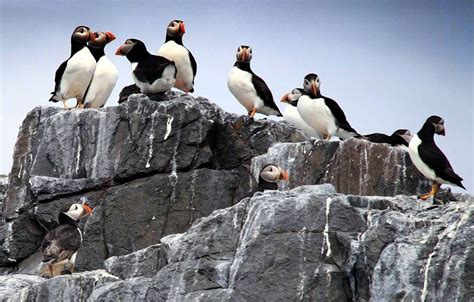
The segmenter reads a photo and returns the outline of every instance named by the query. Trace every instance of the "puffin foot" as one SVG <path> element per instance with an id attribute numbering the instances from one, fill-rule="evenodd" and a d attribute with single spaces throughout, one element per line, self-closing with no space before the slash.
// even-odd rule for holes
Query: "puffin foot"
<path id="1" fill-rule="evenodd" d="M 254 107 L 248 114 L 251 119 L 253 119 L 257 111 L 257 108 Z"/>
<path id="2" fill-rule="evenodd" d="M 419 196 L 419 200 L 420 199 L 424 201 L 428 199 L 429 197 L 433 196 L 433 199 L 435 199 L 437 193 L 438 193 L 440 186 L 441 185 L 437 183 L 433 183 L 432 188 L 430 192 Z"/>

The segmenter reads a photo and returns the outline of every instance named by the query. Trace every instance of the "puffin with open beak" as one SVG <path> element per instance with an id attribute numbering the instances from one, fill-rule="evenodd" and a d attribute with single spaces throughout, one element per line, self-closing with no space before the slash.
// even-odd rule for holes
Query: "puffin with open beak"
<path id="1" fill-rule="evenodd" d="M 306 94 L 300 97 L 297 107 L 299 113 L 304 121 L 318 132 L 327 140 L 331 139 L 332 136 L 336 136 L 342 139 L 353 137 L 360 136 L 354 128 L 349 124 L 343 111 L 337 103 L 337 102 L 321 94 L 320 89 L 321 82 L 319 76 L 313 73 L 304 76 L 304 90 Z"/>
<path id="2" fill-rule="evenodd" d="M 319 139 L 321 138 L 321 135 L 313 128 L 306 123 L 301 117 L 297 109 L 297 105 L 300 97 L 307 93 L 301 88 L 296 88 L 291 91 L 283 95 L 281 102 L 289 104 L 282 113 L 285 120 L 289 123 L 302 130 L 307 136 Z"/>
<path id="3" fill-rule="evenodd" d="M 248 46 L 242 45 L 237 50 L 235 63 L 229 74 L 227 82 L 229 90 L 234 96 L 247 110 L 249 117 L 253 118 L 257 112 L 266 115 L 270 115 L 283 116 L 274 101 L 272 93 L 265 82 L 250 69 L 250 62 L 252 58 L 252 48 Z"/>
<path id="4" fill-rule="evenodd" d="M 460 187 L 465 189 L 461 181 L 463 180 L 460 176 L 455 173 L 450 163 L 445 155 L 437 146 L 434 140 L 434 134 L 445 136 L 444 120 L 438 116 L 430 116 L 426 121 L 418 133 L 414 135 L 409 144 L 409 154 L 412 161 L 419 171 L 427 178 L 433 182 L 431 191 L 419 197 L 420 199 L 425 200 L 431 197 L 435 198 L 440 188 L 441 184 L 448 184 Z"/>
<path id="5" fill-rule="evenodd" d="M 60 65 L 55 74 L 55 88 L 49 101 L 54 102 L 63 102 L 64 108 L 69 109 L 66 102 L 71 98 L 76 98 L 77 101 L 76 108 L 80 108 L 85 94 L 94 74 L 96 66 L 96 61 L 87 46 L 87 42 L 94 41 L 94 35 L 90 28 L 86 26 L 78 26 L 73 32 L 71 36 L 71 54 L 69 58 Z"/>
<path id="6" fill-rule="evenodd" d="M 53 277 L 60 274 L 73 272 L 74 268 L 76 253 L 80 246 L 82 241 L 82 233 L 78 226 L 78 221 L 82 218 L 92 213 L 93 209 L 86 203 L 74 203 L 63 208 L 59 214 L 58 218 L 60 225 L 56 228 L 47 233 L 42 243 L 41 249 L 43 256 L 43 262 L 48 264 L 43 269 L 42 275 L 48 277 Z M 57 268 L 59 263 L 64 263 L 59 270 Z"/>
<path id="7" fill-rule="evenodd" d="M 141 93 L 162 93 L 168 91 L 175 85 L 177 69 L 174 62 L 167 59 L 165 57 L 153 55 L 149 53 L 144 43 L 137 39 L 127 39 L 124 44 L 119 47 L 116 52 L 116 55 L 125 56 L 130 61 L 132 68 L 132 76 L 136 84 L 140 89 Z"/>
<path id="8" fill-rule="evenodd" d="M 186 93 L 190 92 L 194 92 L 194 81 L 197 71 L 197 64 L 192 54 L 183 44 L 182 38 L 186 31 L 184 22 L 180 20 L 174 20 L 169 23 L 167 28 L 165 42 L 158 51 L 158 55 L 162 56 L 170 60 L 175 62 L 177 71 L 175 87 Z"/>
<path id="9" fill-rule="evenodd" d="M 94 35 L 95 40 L 90 42 L 89 43 L 88 47 L 97 62 L 95 72 L 89 87 L 88 88 L 84 98 L 84 108 L 102 108 L 105 104 L 111 93 L 117 81 L 118 75 L 118 70 L 106 56 L 104 50 L 106 45 L 116 39 L 113 33 L 109 32 L 95 32 Z"/>

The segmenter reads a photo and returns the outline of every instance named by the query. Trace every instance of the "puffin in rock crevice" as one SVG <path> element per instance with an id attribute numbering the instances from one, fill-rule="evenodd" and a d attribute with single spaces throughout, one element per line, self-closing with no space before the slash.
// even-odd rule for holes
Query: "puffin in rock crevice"
<path id="1" fill-rule="evenodd" d="M 337 103 L 337 102 L 321 94 L 320 89 L 320 80 L 318 75 L 311 73 L 304 77 L 304 89 L 307 94 L 301 96 L 299 100 L 297 108 L 300 115 L 304 121 L 322 135 L 324 139 L 329 140 L 332 136 L 336 136 L 341 139 L 345 139 L 351 137 L 356 137 L 360 136 L 354 128 L 349 124 L 343 111 Z"/>
<path id="2" fill-rule="evenodd" d="M 252 58 L 252 48 L 248 46 L 242 45 L 237 50 L 235 63 L 229 74 L 227 82 L 229 90 L 234 96 L 246 109 L 252 119 L 257 112 L 266 115 L 270 115 L 283 116 L 274 101 L 272 93 L 265 82 L 250 69 L 250 62 Z"/>
<path id="3" fill-rule="evenodd" d="M 71 205 L 65 206 L 59 214 L 58 218 L 60 225 L 54 229 L 47 233 L 42 243 L 41 249 L 43 256 L 43 262 L 47 263 L 43 270 L 42 275 L 48 277 L 53 277 L 60 274 L 73 272 L 76 253 L 80 246 L 82 241 L 82 233 L 78 226 L 78 221 L 83 217 L 92 213 L 92 209 L 85 203 L 83 204 L 75 203 Z M 64 265 L 59 266 L 60 262 Z"/>
<path id="4" fill-rule="evenodd" d="M 197 64 L 192 54 L 183 44 L 182 38 L 185 32 L 185 25 L 183 21 L 179 20 L 174 20 L 169 23 L 167 29 L 165 42 L 158 51 L 158 55 L 166 58 L 169 60 L 174 61 L 177 70 L 175 87 L 187 93 L 190 92 L 194 92 L 194 81 L 197 71 Z"/>
<path id="5" fill-rule="evenodd" d="M 132 68 L 132 76 L 136 84 L 140 89 L 141 93 L 147 94 L 150 93 L 162 93 L 171 89 L 175 85 L 177 69 L 174 62 L 169 60 L 164 57 L 150 54 L 142 41 L 135 39 L 127 39 L 126 42 L 117 49 L 116 55 L 125 56 L 130 61 Z"/>
<path id="6" fill-rule="evenodd" d="M 408 147 L 410 141 L 412 137 L 413 136 L 409 130 L 405 129 L 398 129 L 391 135 L 390 136 L 382 133 L 375 133 L 362 136 L 373 143 L 384 143 L 389 144 L 392 146 L 403 146 Z"/>
<path id="7" fill-rule="evenodd" d="M 434 140 L 434 134 L 445 135 L 444 120 L 438 116 L 430 116 L 426 121 L 419 132 L 415 135 L 414 135 L 409 144 L 409 154 L 412 161 L 419 171 L 427 178 L 433 182 L 431 191 L 421 196 L 420 199 L 425 200 L 432 196 L 435 197 L 439 190 L 441 184 L 448 184 L 460 187 L 465 189 L 462 183 L 462 178 L 456 174 L 444 153 L 438 148 Z"/>
<path id="8" fill-rule="evenodd" d="M 291 91 L 287 93 L 281 98 L 281 102 L 289 104 L 282 113 L 283 117 L 286 121 L 300 129 L 307 135 L 314 138 L 319 139 L 321 138 L 321 135 L 313 128 L 306 123 L 301 117 L 297 109 L 297 105 L 300 97 L 307 93 L 301 88 L 296 88 Z"/>
<path id="9" fill-rule="evenodd" d="M 278 181 L 289 181 L 289 173 L 278 166 L 274 164 L 268 164 L 263 167 L 259 173 L 258 183 L 257 188 L 246 194 L 243 198 L 251 197 L 257 192 L 262 192 L 266 190 L 278 190 Z"/>
<path id="10" fill-rule="evenodd" d="M 84 99 L 84 108 L 102 108 L 105 104 L 111 93 L 118 79 L 118 70 L 106 56 L 104 50 L 106 45 L 116 39 L 112 32 L 96 32 L 94 35 L 94 41 L 89 42 L 88 47 L 97 62 L 95 71 L 90 85 L 87 89 Z"/>
<path id="11" fill-rule="evenodd" d="M 96 66 L 96 61 L 87 46 L 87 42 L 94 41 L 94 35 L 88 26 L 78 26 L 71 35 L 71 54 L 69 58 L 60 65 L 55 74 L 55 88 L 49 101 L 54 102 L 63 102 L 64 108 L 69 110 L 66 101 L 71 98 L 76 98 L 77 101 L 76 108 L 81 108 L 83 99 L 87 88 L 91 82 Z"/>

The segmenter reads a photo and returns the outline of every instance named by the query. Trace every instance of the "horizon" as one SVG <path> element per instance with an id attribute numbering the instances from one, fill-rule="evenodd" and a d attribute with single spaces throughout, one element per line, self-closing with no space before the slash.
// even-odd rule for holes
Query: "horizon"
<path id="1" fill-rule="evenodd" d="M 454 192 L 474 192 L 473 165 L 473 38 L 474 5 L 471 1 L 433 2 L 419 2 L 327 1 L 267 1 L 256 3 L 248 1 L 218 1 L 158 3 L 117 1 L 110 2 L 98 1 L 41 2 L 9 1 L 2 0 L 1 4 L 0 81 L 2 85 L 0 108 L 1 122 L 0 174 L 9 174 L 18 130 L 26 114 L 36 106 L 63 106 L 48 102 L 54 83 L 54 74 L 59 65 L 70 56 L 70 34 L 77 25 L 88 25 L 95 31 L 112 31 L 117 38 L 104 50 L 119 72 L 119 78 L 106 106 L 116 106 L 119 93 L 124 86 L 132 84 L 130 64 L 125 58 L 114 55 L 116 49 L 128 38 L 134 37 L 144 41 L 149 51 L 155 54 L 164 41 L 166 28 L 170 20 L 181 19 L 187 24 L 183 42 L 196 58 L 198 68 L 193 96 L 207 98 L 229 112 L 244 115 L 246 111 L 227 89 L 227 76 L 235 61 L 235 51 L 240 44 L 251 45 L 253 50 L 252 68 L 268 85 L 280 110 L 284 109 L 279 97 L 292 89 L 302 86 L 304 75 L 313 72 L 320 76 L 322 93 L 338 102 L 353 127 L 361 134 L 378 132 L 390 134 L 397 129 L 408 129 L 415 134 L 430 115 L 440 115 L 445 121 L 448 136 L 435 138 L 436 143 L 446 155 L 454 169 L 464 180 L 465 190 L 450 186 Z M 88 13 L 81 13 L 85 6 Z"/>

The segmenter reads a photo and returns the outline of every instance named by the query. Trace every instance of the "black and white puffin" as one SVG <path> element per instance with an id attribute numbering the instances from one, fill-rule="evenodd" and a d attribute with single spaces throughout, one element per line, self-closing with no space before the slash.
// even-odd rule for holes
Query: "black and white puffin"
<path id="1" fill-rule="evenodd" d="M 92 209 L 85 203 L 84 204 L 74 203 L 63 208 L 58 217 L 60 225 L 49 232 L 47 234 L 43 240 L 41 249 L 43 256 L 43 262 L 48 263 L 44 268 L 43 275 L 52 277 L 61 273 L 62 273 L 64 265 L 57 272 L 54 264 L 68 259 L 72 267 L 67 269 L 72 273 L 75 260 L 76 252 L 80 247 L 82 240 L 82 233 L 78 226 L 78 221 L 85 216 L 92 213 Z"/>
<path id="2" fill-rule="evenodd" d="M 136 85 L 139 87 L 142 93 L 157 93 L 166 92 L 174 86 L 176 81 L 176 67 L 174 62 L 163 57 L 150 54 L 147 50 L 145 45 L 142 41 L 135 39 L 127 39 L 126 42 L 117 49 L 116 55 L 126 56 L 132 66 L 132 75 Z"/>
<path id="3" fill-rule="evenodd" d="M 190 92 L 194 92 L 194 81 L 197 71 L 197 64 L 192 54 L 183 44 L 182 38 L 185 32 L 185 25 L 183 21 L 179 20 L 174 20 L 169 23 L 167 29 L 165 42 L 158 51 L 158 55 L 162 56 L 170 60 L 175 62 L 177 71 L 175 87 L 187 93 Z"/>
<path id="4" fill-rule="evenodd" d="M 352 127 L 347 120 L 343 111 L 337 103 L 337 102 L 321 94 L 320 89 L 320 80 L 318 75 L 311 73 L 304 77 L 304 89 L 307 94 L 301 96 L 298 102 L 297 110 L 304 121 L 322 135 L 322 137 L 328 140 L 333 136 L 337 136 L 341 139 L 345 139 L 350 137 L 361 136 Z"/>
<path id="5" fill-rule="evenodd" d="M 321 138 L 321 135 L 313 128 L 306 123 L 301 117 L 297 109 L 297 105 L 300 97 L 307 93 L 301 88 L 296 88 L 291 91 L 287 93 L 281 98 L 281 102 L 289 104 L 282 113 L 283 117 L 286 121 L 300 129 L 307 135 L 314 138 L 319 139 Z"/>
<path id="6" fill-rule="evenodd" d="M 229 74 L 227 82 L 229 90 L 235 97 L 247 110 L 249 116 L 253 118 L 256 112 L 266 115 L 270 115 L 283 116 L 275 103 L 271 92 L 265 82 L 251 70 L 250 63 L 252 56 L 252 47 L 242 45 L 238 48 L 236 56 L 237 59 Z"/>
<path id="7" fill-rule="evenodd" d="M 435 197 L 440 188 L 441 184 L 448 184 L 460 187 L 466 189 L 461 182 L 463 179 L 455 173 L 447 158 L 441 150 L 437 146 L 434 140 L 434 134 L 445 135 L 444 120 L 438 116 L 430 116 L 426 121 L 419 132 L 413 136 L 409 144 L 409 154 L 412 161 L 419 171 L 427 178 L 433 181 L 432 187 L 431 191 L 421 196 L 420 199 L 425 200 L 432 196 Z"/>
<path id="8" fill-rule="evenodd" d="M 116 39 L 112 32 L 94 32 L 94 41 L 89 42 L 88 47 L 97 62 L 94 74 L 90 85 L 87 89 L 84 99 L 84 108 L 102 108 L 105 104 L 111 93 L 117 81 L 118 75 L 118 70 L 106 56 L 104 50 L 106 45 Z"/>
<path id="9" fill-rule="evenodd" d="M 372 142 L 377 143 L 384 143 L 389 144 L 392 146 L 403 146 L 408 147 L 410 141 L 412 137 L 412 135 L 410 131 L 406 129 L 398 129 L 391 135 L 390 136 L 382 133 L 376 133 L 365 135 L 363 137 Z"/>
<path id="10" fill-rule="evenodd" d="M 289 181 L 289 173 L 278 166 L 274 164 L 267 164 L 260 170 L 259 175 L 257 188 L 246 194 L 243 198 L 249 197 L 253 196 L 256 192 L 262 192 L 266 190 L 278 190 L 278 181 Z"/>
<path id="11" fill-rule="evenodd" d="M 69 58 L 60 65 L 55 74 L 55 88 L 49 101 L 54 102 L 63 102 L 65 110 L 69 108 L 66 101 L 71 98 L 76 98 L 77 101 L 76 108 L 82 107 L 82 103 L 86 90 L 90 83 L 96 67 L 96 61 L 87 46 L 87 42 L 95 40 L 93 34 L 89 27 L 85 26 L 78 26 L 71 35 L 71 54 Z"/>

